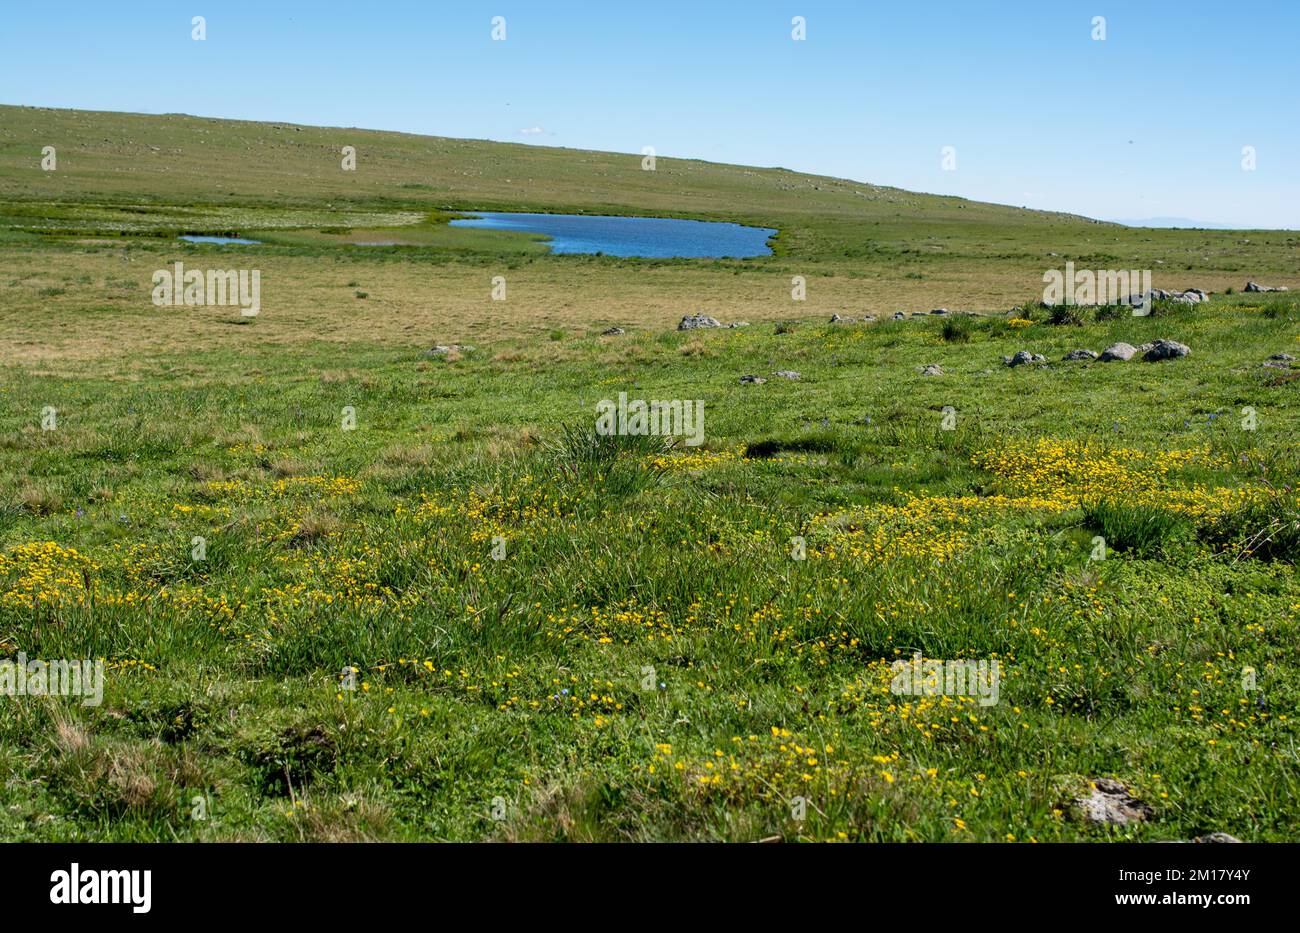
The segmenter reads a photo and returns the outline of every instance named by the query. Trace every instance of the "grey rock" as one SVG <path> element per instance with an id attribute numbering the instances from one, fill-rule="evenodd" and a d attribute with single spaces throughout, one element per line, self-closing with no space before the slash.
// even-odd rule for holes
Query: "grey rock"
<path id="1" fill-rule="evenodd" d="M 733 329 L 747 327 L 751 326 L 748 322 L 742 321 L 738 321 L 727 325 L 727 329 Z"/>
<path id="2" fill-rule="evenodd" d="M 937 309 L 930 310 L 930 315 L 948 315 L 952 313 L 949 310 L 944 308 Z"/>
<path id="3" fill-rule="evenodd" d="M 919 373 L 924 376 L 941 376 L 945 374 L 941 367 L 936 364 L 929 364 L 920 368 Z"/>
<path id="4" fill-rule="evenodd" d="M 751 374 L 740 376 L 740 383 L 758 385 L 763 384 L 767 381 L 762 377 Z"/>
<path id="5" fill-rule="evenodd" d="M 612 326 L 601 333 L 604 336 L 622 335 L 626 331 L 622 328 L 617 326 Z"/>
<path id="6" fill-rule="evenodd" d="M 426 355 L 437 356 L 446 355 L 453 352 L 473 352 L 476 347 L 469 345 L 454 345 L 436 345 L 426 351 Z"/>
<path id="7" fill-rule="evenodd" d="M 1121 303 L 1136 306 L 1140 305 L 1148 298 L 1152 301 L 1168 299 L 1179 293 L 1173 293 L 1160 289 L 1152 289 L 1146 292 L 1130 294 L 1127 298 L 1122 300 Z"/>
<path id="8" fill-rule="evenodd" d="M 894 313 L 893 318 L 895 320 L 902 320 L 906 318 L 905 312 L 899 311 Z"/>
<path id="9" fill-rule="evenodd" d="M 1268 359 L 1279 361 L 1290 362 L 1295 360 L 1295 357 L 1285 352 L 1282 352 L 1271 355 Z"/>
<path id="10" fill-rule="evenodd" d="M 1075 807 L 1083 818 L 1096 825 L 1125 825 L 1131 822 L 1143 822 L 1154 816 L 1154 812 L 1148 804 L 1134 797 L 1120 781 L 1104 778 L 1099 778 L 1091 782 L 1092 788 L 1089 796 L 1075 799 Z"/>
<path id="11" fill-rule="evenodd" d="M 1190 305 L 1208 301 L 1209 297 L 1207 293 L 1197 287 L 1181 291 L 1167 291 L 1155 289 L 1148 293 L 1154 301 L 1158 299 L 1169 300 Z"/>
<path id="12" fill-rule="evenodd" d="M 926 314 L 923 312 L 912 312 L 911 317 L 915 318 L 922 317 L 926 317 Z"/>
<path id="13" fill-rule="evenodd" d="M 845 318 L 837 313 L 832 313 L 829 323 L 842 323 L 851 322 L 851 319 Z"/>
<path id="14" fill-rule="evenodd" d="M 1137 352 L 1137 348 L 1125 342 L 1119 342 L 1108 347 L 1099 355 L 1098 360 L 1102 362 L 1113 361 L 1129 361 Z"/>
<path id="15" fill-rule="evenodd" d="M 1227 833 L 1216 831 L 1203 836 L 1195 837 L 1192 841 L 1193 843 L 1216 844 L 1242 844 L 1241 840 Z"/>
<path id="16" fill-rule="evenodd" d="M 1004 364 L 1010 367 L 1014 367 L 1027 364 L 1032 364 L 1046 362 L 1045 357 L 1039 354 L 1035 354 L 1025 350 L 1020 350 L 1010 357 L 1003 357 L 1002 360 Z"/>
<path id="17" fill-rule="evenodd" d="M 1244 289 L 1245 292 L 1272 292 L 1287 291 L 1289 287 L 1283 286 L 1273 287 L 1260 285 L 1252 281 L 1248 281 Z"/>
<path id="18" fill-rule="evenodd" d="M 1191 352 L 1189 347 L 1176 341 L 1165 339 L 1158 339 L 1144 355 L 1144 359 L 1149 362 L 1185 357 Z"/>
<path id="19" fill-rule="evenodd" d="M 1064 361 L 1092 360 L 1097 358 L 1098 354 L 1094 351 L 1087 349 L 1076 349 L 1066 354 L 1063 358 Z"/>
<path id="20" fill-rule="evenodd" d="M 772 373 L 776 377 L 792 380 L 798 380 L 802 377 L 800 372 L 789 370 L 781 370 Z"/>
<path id="21" fill-rule="evenodd" d="M 704 328 L 717 328 L 722 326 L 718 320 L 712 317 L 705 315 L 688 315 L 683 317 L 676 330 L 681 331 Z"/>

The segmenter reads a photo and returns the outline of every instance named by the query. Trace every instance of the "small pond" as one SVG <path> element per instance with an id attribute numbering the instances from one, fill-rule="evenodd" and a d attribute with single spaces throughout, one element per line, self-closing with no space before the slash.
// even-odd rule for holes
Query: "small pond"
<path id="1" fill-rule="evenodd" d="M 219 244 L 257 244 L 262 241 L 237 237 L 221 236 L 189 235 L 183 235 L 178 238 L 192 243 Z"/>
<path id="2" fill-rule="evenodd" d="M 668 258 L 738 258 L 771 255 L 767 240 L 777 233 L 777 229 L 754 227 L 726 222 L 712 222 L 666 218 L 500 212 L 474 212 L 473 218 L 452 220 L 451 226 L 507 230 L 543 234 L 549 237 L 551 251 L 558 254 L 603 254 L 624 257 Z"/>

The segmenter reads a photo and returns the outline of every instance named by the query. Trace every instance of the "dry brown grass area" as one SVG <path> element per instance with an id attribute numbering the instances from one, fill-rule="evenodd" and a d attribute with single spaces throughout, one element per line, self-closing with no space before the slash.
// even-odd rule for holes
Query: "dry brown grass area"
<path id="1" fill-rule="evenodd" d="M 547 336 L 558 330 L 567 338 L 592 335 L 615 323 L 631 331 L 671 331 L 685 313 L 706 313 L 726 322 L 826 321 L 832 313 L 853 316 L 933 309 L 998 311 L 1041 294 L 1040 270 L 961 263 L 921 280 L 894 277 L 885 272 L 806 271 L 807 300 L 797 303 L 790 298 L 790 277 L 800 268 L 793 261 L 773 259 L 740 269 L 706 263 L 651 267 L 552 256 L 497 269 L 491 264 L 384 261 L 349 255 L 339 261 L 262 251 L 94 252 L 63 245 L 55 250 L 0 250 L 0 353 L 7 361 L 54 374 L 97 371 L 128 378 L 168 356 L 174 362 L 209 348 L 248 353 L 282 345 L 287 353 L 306 339 L 339 346 L 336 372 L 348 371 L 347 345 L 365 343 L 416 352 L 436 344 L 472 344 L 504 363 L 556 352 Z M 154 307 L 150 301 L 151 275 L 180 256 L 189 268 L 260 268 L 262 312 L 250 320 L 231 307 Z M 1157 277 L 1157 287 L 1198 286 L 1213 291 L 1243 284 L 1235 272 Z M 491 301 L 491 278 L 499 273 L 507 278 L 507 301 Z"/>

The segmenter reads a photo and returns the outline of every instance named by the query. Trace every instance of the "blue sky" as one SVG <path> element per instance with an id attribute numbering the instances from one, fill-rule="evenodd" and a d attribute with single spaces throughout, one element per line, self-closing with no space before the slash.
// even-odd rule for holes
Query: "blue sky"
<path id="1" fill-rule="evenodd" d="M 1174 217 L 1239 226 L 1300 228 L 1300 3 L 1293 0 L 1049 0 L 977 3 L 939 0 L 616 2 L 311 2 L 6 2 L 0 8 L 0 103 L 289 121 L 638 153 L 649 144 L 661 155 L 785 167 L 906 188 L 1115 219 Z M 207 40 L 191 40 L 193 15 L 206 16 Z M 506 41 L 491 40 L 491 18 L 505 16 Z M 805 17 L 807 40 L 791 40 L 791 18 Z M 956 171 L 941 168 L 944 146 L 956 149 Z M 1094 16 L 1106 17 L 1106 40 L 1092 39 Z M 1241 168 L 1245 146 L 1255 148 L 1255 170 Z"/>

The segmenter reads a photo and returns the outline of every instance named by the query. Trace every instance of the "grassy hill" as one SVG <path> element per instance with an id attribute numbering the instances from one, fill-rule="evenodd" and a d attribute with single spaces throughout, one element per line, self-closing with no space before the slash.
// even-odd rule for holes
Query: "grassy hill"
<path id="1" fill-rule="evenodd" d="M 787 172 L 661 158 L 651 174 L 636 156 L 285 125 L 2 107 L 0 127 L 0 657 L 105 660 L 103 704 L 15 697 L 0 720 L 0 839 L 441 839 L 970 841 L 1176 840 L 1222 831 L 1249 840 L 1292 839 L 1297 820 L 1300 701 L 1300 368 L 1297 233 L 1143 230 Z M 648 260 L 550 255 L 534 237 L 447 227 L 448 212 L 474 208 L 607 211 L 738 220 L 779 228 L 776 255 L 746 260 Z M 1209 289 L 1205 304 L 1159 303 L 1149 318 L 1109 308 L 1040 308 L 1043 272 L 1071 260 L 1083 268 L 1152 268 L 1156 287 Z M 703 403 L 704 443 L 698 447 L 592 433 L 597 402 L 619 395 Z M 152 305 L 150 276 L 173 264 L 261 271 L 262 311 Z M 915 657 L 998 665 L 998 699 L 895 692 L 893 663 Z M 1071 350 L 1161 339 L 1185 342 L 1192 354 L 1163 362 L 1064 360 Z M 1143 803 L 1141 820 L 1099 825 L 1078 806 L 1107 777 Z M 175 241 L 178 231 L 255 234 L 258 246 L 210 246 Z M 676 321 L 697 310 L 751 326 L 679 333 Z M 999 314 L 891 318 L 938 307 Z M 341 146 L 358 147 L 358 172 L 339 171 Z M 1024 348 L 1046 360 L 1012 368 L 1001 360 Z M 1242 295 L 1247 277 L 1293 291 Z M 57 146 L 58 171 L 39 170 L 41 145 Z M 807 301 L 791 300 L 791 276 L 807 277 Z M 508 280 L 508 299 L 492 300 L 493 277 Z M 829 324 L 831 312 L 881 321 Z"/>
<path id="2" fill-rule="evenodd" d="M 1166 274 L 1194 270 L 1209 278 L 1201 287 L 1220 288 L 1219 274 L 1293 274 L 1298 233 L 1256 233 L 1246 245 L 1238 232 L 1135 230 L 1065 214 L 1013 208 L 771 168 L 735 166 L 659 156 L 655 171 L 642 171 L 640 154 L 607 153 L 374 131 L 221 120 L 182 115 L 159 116 L 0 106 L 0 200 L 10 201 L 4 223 L 21 228 L 50 226 L 97 232 L 192 229 L 219 232 L 258 223 L 247 211 L 258 208 L 298 208 L 311 214 L 288 219 L 308 228 L 350 223 L 349 212 L 493 209 L 658 214 L 777 226 L 779 254 L 808 262 L 864 268 L 891 267 L 904 274 L 967 259 L 997 266 L 1007 275 L 1038 268 L 1057 256 L 1072 256 L 1094 268 L 1151 268 L 1159 258 Z M 39 171 L 40 149 L 54 145 L 60 157 L 57 173 Z M 131 205 L 131 212 L 89 214 L 80 209 L 88 205 Z M 357 147 L 357 171 L 341 171 L 341 148 Z M 145 207 L 194 207 L 193 216 L 141 211 Z"/>
<path id="3" fill-rule="evenodd" d="M 42 181 L 30 172 L 43 145 L 56 145 L 63 157 L 59 176 L 49 176 L 43 189 L 57 199 L 87 194 L 94 200 L 152 200 L 318 207 L 328 201 L 341 207 L 412 206 L 453 208 L 471 202 L 477 206 L 648 213 L 685 211 L 722 216 L 762 214 L 854 217 L 871 221 L 925 215 L 933 219 L 1029 223 L 1079 223 L 1080 217 L 997 206 L 770 168 L 742 167 L 659 156 L 655 172 L 641 170 L 642 156 L 345 128 L 331 128 L 214 119 L 183 115 L 148 115 L 0 106 L 4 145 L 0 152 L 0 195 L 27 200 L 40 196 Z M 358 171 L 342 172 L 340 150 L 346 144 L 358 148 Z"/>

